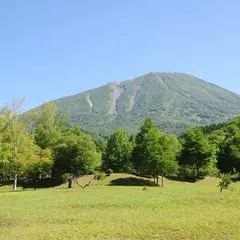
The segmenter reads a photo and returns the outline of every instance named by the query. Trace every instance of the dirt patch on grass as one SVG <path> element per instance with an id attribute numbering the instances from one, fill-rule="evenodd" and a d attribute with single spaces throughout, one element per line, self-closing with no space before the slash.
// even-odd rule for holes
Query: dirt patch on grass
<path id="1" fill-rule="evenodd" d="M 3 228 L 8 227 L 12 227 L 20 224 L 15 220 L 8 219 L 0 218 L 0 230 Z"/>

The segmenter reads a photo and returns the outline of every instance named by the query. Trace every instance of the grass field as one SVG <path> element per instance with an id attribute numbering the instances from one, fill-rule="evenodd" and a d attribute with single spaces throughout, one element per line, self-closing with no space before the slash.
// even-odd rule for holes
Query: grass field
<path id="1" fill-rule="evenodd" d="M 217 187 L 216 179 L 208 178 L 195 183 L 189 183 L 166 180 L 165 188 L 149 187 L 144 191 L 142 186 L 108 186 L 110 180 L 129 176 L 123 175 L 114 175 L 99 185 L 95 180 L 91 186 L 83 189 L 77 186 L 72 189 L 66 189 L 64 185 L 57 188 L 20 191 L 16 192 L 8 192 L 11 186 L 0 187 L 0 240 L 7 240 L 20 239 L 34 240 L 67 239 L 71 240 L 82 239 L 132 239 L 187 240 L 222 240 L 226 239 L 236 240 L 240 239 L 240 183 L 232 183 L 232 189 L 221 193 Z M 81 179 L 81 183 L 88 182 L 89 177 Z"/>

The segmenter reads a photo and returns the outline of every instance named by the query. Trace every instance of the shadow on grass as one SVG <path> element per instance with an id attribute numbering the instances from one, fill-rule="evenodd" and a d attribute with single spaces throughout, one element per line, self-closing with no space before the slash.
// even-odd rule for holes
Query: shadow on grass
<path id="1" fill-rule="evenodd" d="M 240 180 L 240 176 L 236 177 L 232 177 L 231 180 L 234 182 L 239 182 Z"/>
<path id="2" fill-rule="evenodd" d="M 22 187 L 24 189 L 37 188 L 35 189 L 46 188 L 50 188 L 58 186 L 62 184 L 62 181 L 60 179 L 56 178 L 48 178 L 46 179 L 42 179 L 35 182 L 31 181 L 23 180 L 22 179 L 18 180 L 18 187 Z M 13 180 L 1 180 L 0 183 L 0 187 L 9 186 L 13 186 Z"/>
<path id="3" fill-rule="evenodd" d="M 146 179 L 139 178 L 135 177 L 130 177 L 126 178 L 120 178 L 112 180 L 109 184 L 109 186 L 156 186 L 153 181 Z"/>
<path id="4" fill-rule="evenodd" d="M 10 180 L 0 180 L 0 187 L 11 185 L 13 184 L 13 179 L 12 181 Z"/>
<path id="5" fill-rule="evenodd" d="M 42 179 L 37 181 L 37 182 L 33 183 L 35 182 L 27 182 L 25 181 L 22 186 L 24 188 L 22 189 L 33 188 L 50 188 L 54 187 L 59 186 L 63 183 L 62 182 L 60 179 L 56 178 L 45 178 L 47 179 Z"/>
<path id="6" fill-rule="evenodd" d="M 195 183 L 199 181 L 204 179 L 204 177 L 184 177 L 174 176 L 172 177 L 167 177 L 167 179 L 174 181 L 187 182 L 191 183 Z"/>

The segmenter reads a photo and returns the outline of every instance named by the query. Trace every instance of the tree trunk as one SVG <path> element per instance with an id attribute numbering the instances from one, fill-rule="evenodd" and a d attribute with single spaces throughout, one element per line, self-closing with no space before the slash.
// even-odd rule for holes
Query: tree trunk
<path id="1" fill-rule="evenodd" d="M 38 177 L 39 176 L 35 175 L 34 180 L 34 190 L 38 189 L 37 188 L 37 183 Z"/>
<path id="2" fill-rule="evenodd" d="M 72 188 L 73 179 L 72 181 L 72 179 L 68 179 L 68 188 Z"/>
<path id="3" fill-rule="evenodd" d="M 154 175 L 153 180 L 154 178 L 154 186 L 156 184 L 156 180 Z"/>
<path id="4" fill-rule="evenodd" d="M 223 188 L 221 186 L 220 191 L 221 193 L 223 189 Z"/>
<path id="5" fill-rule="evenodd" d="M 159 186 L 159 176 L 156 177 L 157 181 L 157 186 Z"/>
<path id="6" fill-rule="evenodd" d="M 162 174 L 161 179 L 161 187 L 165 186 L 163 185 L 163 181 L 164 179 Z"/>
<path id="7" fill-rule="evenodd" d="M 18 175 L 16 173 L 14 177 L 14 181 L 13 190 L 16 191 L 17 189 L 17 179 Z"/>

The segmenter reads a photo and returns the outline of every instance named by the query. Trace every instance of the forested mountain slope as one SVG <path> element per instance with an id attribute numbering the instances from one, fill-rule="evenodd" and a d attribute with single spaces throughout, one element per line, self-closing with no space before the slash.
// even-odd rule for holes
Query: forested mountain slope
<path id="1" fill-rule="evenodd" d="M 71 96 L 62 98 L 55 101 L 58 107 L 64 111 L 72 122 L 96 134 L 108 135 L 113 132 L 116 128 L 122 128 L 130 134 L 136 132 L 143 121 L 146 117 L 152 118 L 158 127 L 163 131 L 167 133 L 174 133 L 178 134 L 187 128 L 199 125 L 205 125 L 211 123 L 223 122 L 234 117 L 240 113 L 240 96 L 222 88 L 199 79 L 190 75 L 179 73 L 149 73 L 135 79 L 121 82 L 115 82 L 109 83 L 101 87 Z"/>

